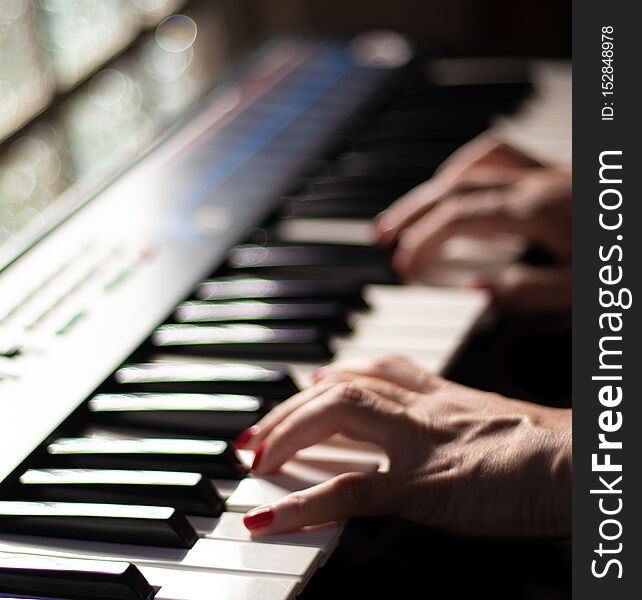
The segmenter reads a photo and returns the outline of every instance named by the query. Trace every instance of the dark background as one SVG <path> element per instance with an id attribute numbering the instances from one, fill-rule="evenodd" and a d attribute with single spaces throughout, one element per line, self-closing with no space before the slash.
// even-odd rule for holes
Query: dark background
<path id="1" fill-rule="evenodd" d="M 545 0 L 530 2 L 510 0 L 449 0 L 445 1 L 415 0 L 372 0 L 368 1 L 346 0 L 261 0 L 243 3 L 250 35 L 257 36 L 304 30 L 349 34 L 366 29 L 393 29 L 414 39 L 420 48 L 442 54 L 477 55 L 542 56 L 556 57 L 571 56 L 571 5 L 569 1 Z"/>

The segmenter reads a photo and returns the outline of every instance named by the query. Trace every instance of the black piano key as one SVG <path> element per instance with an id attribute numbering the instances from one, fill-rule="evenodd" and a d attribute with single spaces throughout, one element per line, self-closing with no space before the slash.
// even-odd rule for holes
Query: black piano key
<path id="1" fill-rule="evenodd" d="M 428 178 L 436 168 L 454 149 L 449 145 L 447 150 L 431 151 L 429 147 L 422 146 L 420 151 L 411 152 L 377 151 L 355 151 L 347 153 L 338 159 L 327 172 L 327 177 L 344 177 L 348 178 L 367 177 L 377 179 L 384 175 L 405 180 L 413 180 L 419 177 Z"/>
<path id="2" fill-rule="evenodd" d="M 3 597 L 10 593 L 32 598 L 36 596 L 42 598 L 63 598 L 67 600 L 151 600 L 156 594 L 155 588 L 149 584 L 136 566 L 126 562 L 101 560 L 80 559 L 29 554 L 2 552 L 0 556 L 0 588 Z"/>
<path id="3" fill-rule="evenodd" d="M 394 199 L 408 188 L 408 184 L 404 179 L 398 180 L 386 178 L 351 178 L 340 175 L 325 175 L 315 179 L 306 186 L 297 191 L 295 199 L 303 201 L 307 200 L 311 201 L 330 200 L 338 198 L 365 202 L 390 198 Z"/>
<path id="4" fill-rule="evenodd" d="M 204 300 L 268 299 L 294 299 L 305 300 L 326 299 L 335 300 L 354 308 L 365 308 L 366 304 L 361 292 L 362 286 L 357 282 L 346 280 L 321 281 L 313 279 L 290 279 L 247 277 L 222 277 L 200 283 L 196 292 L 198 298 Z"/>
<path id="5" fill-rule="evenodd" d="M 258 397 L 227 394 L 151 393 L 134 393 L 130 394 L 98 394 L 87 403 L 93 419 L 103 423 L 107 423 L 125 427 L 211 437 L 221 437 L 225 439 L 235 439 L 242 431 L 255 424 L 274 404 Z"/>
<path id="6" fill-rule="evenodd" d="M 317 214 L 330 213 L 339 215 L 345 218 L 364 218 L 364 216 L 375 215 L 389 207 L 396 199 L 420 182 L 427 178 L 422 177 L 413 182 L 394 182 L 393 186 L 382 186 L 370 188 L 364 180 L 357 180 L 347 181 L 345 185 L 337 189 L 318 187 L 304 189 L 294 195 L 284 198 L 284 207 L 280 213 L 289 216 L 313 216 Z"/>
<path id="7" fill-rule="evenodd" d="M 346 319 L 347 307 L 336 302 L 253 301 L 245 300 L 233 302 L 189 301 L 179 305 L 174 315 L 174 320 L 180 323 L 197 323 L 240 322 L 254 324 L 301 326 L 318 326 L 325 331 L 346 332 L 351 330 Z"/>
<path id="8" fill-rule="evenodd" d="M 230 251 L 228 259 L 233 267 L 244 268 L 297 265 L 306 266 L 333 264 L 339 264 L 344 261 L 349 260 L 359 265 L 386 262 L 388 257 L 386 251 L 379 248 L 365 245 L 296 243 L 290 244 L 284 244 L 270 245 L 248 244 L 236 246 Z"/>
<path id="9" fill-rule="evenodd" d="M 115 373 L 114 378 L 117 385 L 112 385 L 111 390 L 131 392 L 219 393 L 258 395 L 268 399 L 284 400 L 299 391 L 286 367 L 264 367 L 259 365 L 226 363 L 214 364 L 191 362 L 180 362 L 162 361 L 158 362 L 131 364 L 123 366 Z"/>
<path id="10" fill-rule="evenodd" d="M 0 501 L 0 532 L 30 535 L 45 535 L 52 537 L 90 540 L 95 541 L 181 548 L 189 548 L 196 542 L 197 534 L 193 527 L 183 514 L 170 507 L 62 502 L 4 501 Z"/>
<path id="11" fill-rule="evenodd" d="M 467 83 L 461 83 L 449 85 L 435 85 L 419 77 L 405 85 L 402 91 L 394 100 L 394 106 L 398 108 L 415 107 L 424 107 L 428 105 L 466 107 L 481 107 L 496 113 L 508 110 L 531 90 L 531 84 L 524 80 L 522 74 L 512 78 L 512 81 L 506 81 Z"/>
<path id="12" fill-rule="evenodd" d="M 414 164 L 409 161 L 407 164 L 397 166 L 384 164 L 380 167 L 366 163 L 351 165 L 349 161 L 334 164 L 324 174 L 319 176 L 316 182 L 321 183 L 326 180 L 332 181 L 340 179 L 354 186 L 361 184 L 369 186 L 375 183 L 382 186 L 383 191 L 388 185 L 393 189 L 387 195 L 398 195 L 400 191 L 412 186 L 431 177 L 441 161 L 436 161 L 430 163 Z M 374 195 L 364 190 L 362 194 Z"/>
<path id="13" fill-rule="evenodd" d="M 431 126 L 414 127 L 407 125 L 401 128 L 400 124 L 389 121 L 384 126 L 380 124 L 363 133 L 360 143 L 365 143 L 372 147 L 386 149 L 391 144 L 410 144 L 422 142 L 447 142 L 459 146 L 480 134 L 487 129 L 487 124 L 480 124 L 475 127 L 453 127 L 448 124 L 431 123 Z"/>
<path id="14" fill-rule="evenodd" d="M 274 274 L 278 276 L 307 277 L 330 279 L 335 277 L 344 278 L 353 278 L 357 281 L 385 284 L 396 283 L 397 278 L 389 262 L 389 250 L 371 246 L 332 244 L 279 244 L 269 245 L 247 244 L 234 247 L 227 256 L 230 269 L 235 270 L 247 269 L 254 272 Z"/>
<path id="15" fill-rule="evenodd" d="M 0 357 L 5 358 L 14 358 L 18 356 L 21 352 L 21 347 L 18 345 L 10 342 L 0 346 Z"/>
<path id="16" fill-rule="evenodd" d="M 433 106 L 410 109 L 403 108 L 385 111 L 376 120 L 374 128 L 382 132 L 387 131 L 410 134 L 414 136 L 423 133 L 425 138 L 429 138 L 434 135 L 436 139 L 443 139 L 443 136 L 454 137 L 461 135 L 466 135 L 470 132 L 483 131 L 489 126 L 492 114 L 485 110 L 481 112 L 446 109 L 438 109 Z"/>
<path id="17" fill-rule="evenodd" d="M 279 214 L 283 218 L 326 218 L 349 219 L 371 219 L 375 217 L 381 212 L 389 207 L 397 196 L 388 196 L 382 199 L 372 199 L 366 202 L 352 198 L 343 198 L 300 201 L 296 199 L 291 200 L 284 206 Z"/>
<path id="18" fill-rule="evenodd" d="M 231 445 L 224 441 L 195 439 L 79 437 L 77 438 L 59 438 L 47 446 L 46 466 L 54 468 L 69 468 L 178 471 L 200 473 L 210 477 L 226 479 L 239 479 L 246 475 L 246 470 L 240 462 Z"/>
<path id="19" fill-rule="evenodd" d="M 162 471 L 134 471 L 99 469 L 30 469 L 21 475 L 14 493 L 16 498 L 32 500 L 93 503 L 109 503 L 160 506 L 171 506 L 186 514 L 213 517 L 219 517 L 223 510 L 225 504 L 218 494 L 210 479 L 198 473 Z"/>
<path id="20" fill-rule="evenodd" d="M 329 360 L 332 356 L 325 334 L 318 328 L 302 328 L 270 327 L 252 324 L 201 325 L 187 324 L 170 324 L 159 327 L 152 335 L 152 342 L 156 347 L 190 355 L 245 358 L 272 360 L 294 360 L 298 359 L 319 360 Z"/>

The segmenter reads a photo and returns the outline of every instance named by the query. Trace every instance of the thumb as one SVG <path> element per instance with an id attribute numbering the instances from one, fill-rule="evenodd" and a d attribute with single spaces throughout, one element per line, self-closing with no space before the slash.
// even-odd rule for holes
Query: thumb
<path id="1" fill-rule="evenodd" d="M 390 481 L 391 475 L 387 473 L 359 473 L 353 472 L 340 475 L 313 487 L 293 493 L 270 505 L 256 508 L 248 512 L 244 518 L 244 525 L 254 533 L 262 535 L 289 532 L 308 526 L 340 521 L 356 516 L 370 516 L 396 513 L 396 502 L 398 487 Z"/>

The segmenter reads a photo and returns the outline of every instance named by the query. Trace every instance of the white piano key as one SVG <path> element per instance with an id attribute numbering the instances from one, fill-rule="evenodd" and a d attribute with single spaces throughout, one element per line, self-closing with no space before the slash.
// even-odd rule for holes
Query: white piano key
<path id="1" fill-rule="evenodd" d="M 368 313 L 351 315 L 351 324 L 354 331 L 375 329 L 380 330 L 398 330 L 405 335 L 410 335 L 420 329 L 425 336 L 436 337 L 450 336 L 457 335 L 463 326 L 460 321 L 449 318 L 440 319 L 438 314 L 434 314 L 424 307 L 418 307 L 414 310 L 407 311 L 403 308 L 397 310 L 386 307 L 382 310 L 375 309 Z M 408 319 L 408 313 L 414 315 L 414 319 Z"/>
<path id="2" fill-rule="evenodd" d="M 449 310 L 457 316 L 462 309 L 465 314 L 482 309 L 487 305 L 488 294 L 482 290 L 465 288 L 447 288 L 416 285 L 395 286 L 375 285 L 368 285 L 363 292 L 367 301 L 377 309 L 389 306 L 409 306 L 419 308 L 424 307 L 434 311 L 439 309 L 445 311 Z"/>
<path id="3" fill-rule="evenodd" d="M 0 538 L 0 551 L 8 551 L 47 554 L 69 557 L 128 561 L 139 566 L 143 565 L 162 566 L 169 568 L 196 569 L 214 572 L 248 573 L 288 577 L 303 582 L 308 579 L 317 567 L 321 559 L 321 553 L 319 549 L 311 547 L 271 544 L 269 553 L 264 548 L 252 542 L 218 539 L 199 539 L 193 547 L 187 550 L 95 542 L 31 536 L 5 535 Z"/>
<path id="4" fill-rule="evenodd" d="M 393 351 L 397 348 L 405 347 L 437 352 L 447 352 L 457 340 L 453 333 L 434 337 L 426 328 L 418 327 L 412 330 L 405 327 L 383 326 L 373 325 L 375 326 L 365 326 L 357 328 L 350 337 L 338 340 L 338 347 L 374 347 L 389 348 Z"/>
<path id="5" fill-rule="evenodd" d="M 193 523 L 199 531 L 204 531 L 200 528 L 207 525 L 207 521 L 215 521 L 215 525 L 203 533 L 205 538 L 212 539 L 222 539 L 295 546 L 303 546 L 315 548 L 327 555 L 332 551 L 338 542 L 343 529 L 341 524 L 312 527 L 293 533 L 261 536 L 254 534 L 247 529 L 243 523 L 244 514 L 236 512 L 225 512 L 217 519 L 193 518 Z M 265 552 L 270 552 L 270 548 L 266 548 Z"/>
<path id="6" fill-rule="evenodd" d="M 373 226 L 371 220 L 351 219 L 311 218 L 293 218 L 279 221 L 277 232 L 279 237 L 288 242 L 311 242 L 316 243 L 371 244 L 375 242 Z"/>
<path id="7" fill-rule="evenodd" d="M 151 584 L 160 588 L 154 600 L 246 600 L 250 599 L 271 600 L 293 600 L 300 586 L 296 580 L 271 576 L 251 576 L 234 574 L 172 569 L 143 565 L 139 569 Z"/>
<path id="8" fill-rule="evenodd" d="M 451 344 L 444 343 L 431 347 L 429 343 L 422 339 L 405 339 L 392 336 L 388 337 L 378 337 L 373 335 L 361 340 L 342 342 L 336 347 L 337 358 L 345 350 L 359 350 L 363 352 L 365 356 L 370 356 L 375 357 L 393 354 L 397 355 L 401 354 L 432 359 L 439 361 L 450 355 L 451 348 Z"/>
<path id="9" fill-rule="evenodd" d="M 369 463 L 365 462 L 348 463 L 326 460 L 304 460 L 297 458 L 289 461 L 282 467 L 278 474 L 261 476 L 251 476 L 242 480 L 235 491 L 228 499 L 226 503 L 228 511 L 239 512 L 246 512 L 258 506 L 275 502 L 292 492 L 308 488 L 323 482 L 342 473 L 353 472 L 369 472 L 376 471 L 380 465 L 376 462 Z"/>
<path id="10" fill-rule="evenodd" d="M 255 597 L 270 600 L 290 600 L 294 597 L 299 586 L 298 581 L 288 578 L 280 578 L 276 576 L 259 576 L 183 570 L 156 567 L 143 565 L 139 569 L 150 585 L 159 589 L 154 600 L 209 600 L 214 597 L 218 600 L 244 600 Z M 20 600 L 17 596 L 0 595 L 0 597 L 15 600 Z"/>
<path id="11" fill-rule="evenodd" d="M 215 479 L 211 479 L 218 493 L 221 498 L 226 499 L 230 497 L 236 490 L 240 482 L 239 480 L 231 480 Z"/>
<path id="12" fill-rule="evenodd" d="M 322 555 L 318 548 L 275 544 L 270 547 L 268 552 L 263 545 L 251 542 L 216 538 L 203 538 L 198 541 L 187 553 L 184 559 L 177 564 L 189 568 L 200 568 L 219 571 L 236 571 L 293 577 L 303 582 L 307 581 L 317 567 Z"/>
<path id="13" fill-rule="evenodd" d="M 365 463 L 370 470 L 373 464 L 379 465 L 379 471 L 382 465 L 387 459 L 382 450 L 373 444 L 351 440 L 340 435 L 336 435 L 322 443 L 317 444 L 301 450 L 296 455 L 298 459 L 309 461 L 333 461 L 339 463 L 349 464 L 354 463 Z"/>
<path id="14" fill-rule="evenodd" d="M 441 373 L 447 364 L 451 356 L 444 356 L 444 353 L 423 352 L 416 351 L 410 352 L 406 349 L 402 349 L 382 351 L 382 347 L 368 348 L 342 347 L 336 353 L 335 360 L 341 362 L 373 360 L 386 355 L 394 354 L 398 356 L 405 356 L 412 360 L 420 366 L 433 373 Z"/>

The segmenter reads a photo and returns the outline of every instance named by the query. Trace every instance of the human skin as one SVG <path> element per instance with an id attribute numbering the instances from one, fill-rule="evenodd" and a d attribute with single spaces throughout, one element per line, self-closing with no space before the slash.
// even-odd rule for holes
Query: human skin
<path id="1" fill-rule="evenodd" d="M 521 237 L 526 244 L 536 244 L 549 252 L 558 261 L 554 267 L 537 267 L 512 264 L 492 275 L 485 274 L 468 283 L 492 290 L 498 303 L 515 312 L 528 313 L 557 311 L 569 308 L 571 301 L 571 174 L 562 170 L 542 164 L 487 134 L 474 140 L 456 152 L 439 168 L 434 177 L 405 194 L 375 220 L 375 237 L 381 245 L 396 244 L 392 262 L 399 274 L 406 279 L 417 278 L 438 255 L 441 245 L 452 237 L 462 235 L 491 240 L 498 232 L 509 233 Z"/>
<path id="2" fill-rule="evenodd" d="M 346 473 L 311 488 L 294 493 L 273 504 L 249 511 L 244 524 L 258 535 L 296 530 L 305 526 L 344 520 L 354 516 L 396 515 L 413 522 L 459 534 L 471 535 L 569 538 L 571 529 L 571 411 L 535 405 L 458 385 L 427 372 L 405 358 L 391 357 L 368 363 L 331 365 L 318 371 L 315 384 L 278 406 L 241 437 L 242 447 L 256 449 L 254 471 L 261 475 L 274 472 L 298 451 L 339 433 L 352 439 L 372 442 L 382 447 L 391 460 L 389 473 Z"/>

